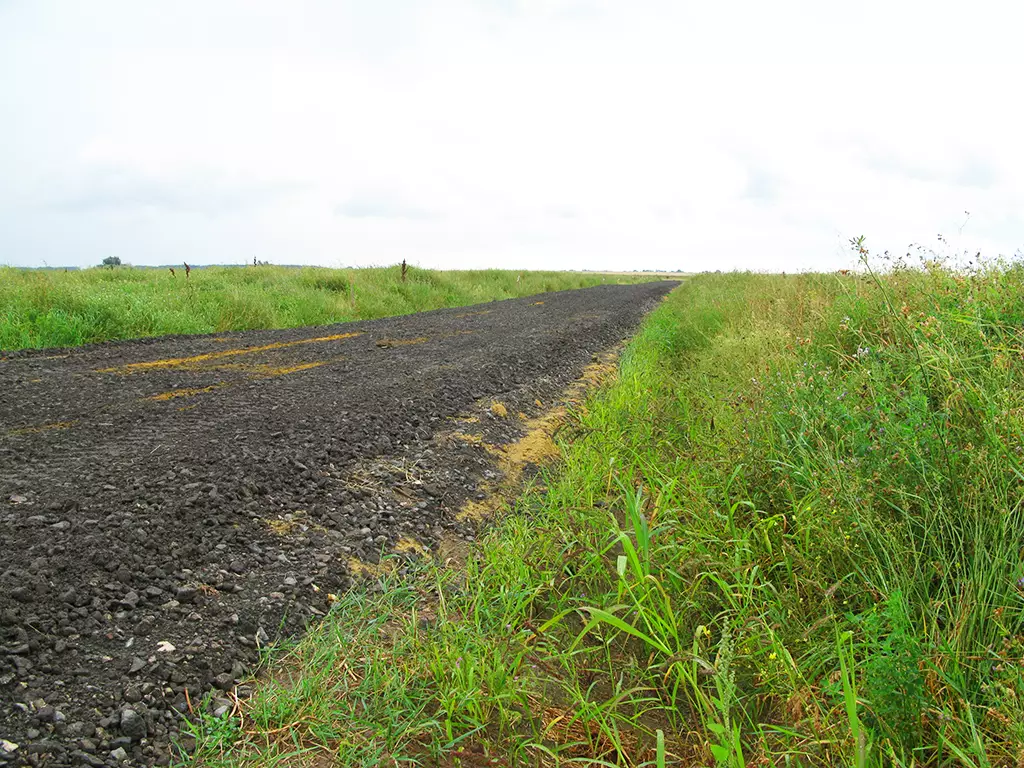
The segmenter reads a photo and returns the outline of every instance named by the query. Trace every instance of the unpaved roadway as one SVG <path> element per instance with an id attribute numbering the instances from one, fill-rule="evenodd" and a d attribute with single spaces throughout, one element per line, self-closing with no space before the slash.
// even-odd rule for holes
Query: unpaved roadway
<path id="1" fill-rule="evenodd" d="M 604 286 L 382 320 L 309 328 L 142 340 L 67 350 L 8 354 L 0 365 L 0 764 L 70 765 L 167 764 L 184 714 L 197 709 L 207 691 L 222 692 L 208 706 L 225 708 L 258 657 L 258 648 L 329 611 L 330 595 L 349 587 L 355 562 L 372 563 L 404 541 L 431 547 L 445 536 L 472 538 L 473 528 L 453 513 L 494 474 L 481 456 L 442 448 L 435 436 L 451 428 L 453 417 L 490 398 L 502 402 L 512 414 L 536 411 L 535 401 L 555 396 L 599 352 L 626 338 L 675 283 L 662 282 L 628 286 Z M 503 428 L 514 438 L 516 418 Z"/>

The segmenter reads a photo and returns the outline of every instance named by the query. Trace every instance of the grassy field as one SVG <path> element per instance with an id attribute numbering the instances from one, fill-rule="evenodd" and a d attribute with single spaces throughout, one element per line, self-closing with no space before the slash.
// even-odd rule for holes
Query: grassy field
<path id="1" fill-rule="evenodd" d="M 703 275 L 687 281 L 653 314 L 622 358 L 619 380 L 580 408 L 563 434 L 563 463 L 484 534 L 463 569 L 424 562 L 411 578 L 382 578 L 383 590 L 344 595 L 330 617 L 301 643 L 276 658 L 278 671 L 242 709 L 244 719 L 206 719 L 200 726 L 198 762 L 204 765 L 419 765 L 1020 766 L 1024 758 L 1022 494 L 1024 490 L 1024 269 L 998 267 L 965 275 L 934 266 L 860 275 Z"/>
<path id="2" fill-rule="evenodd" d="M 356 269 L 298 268 L 255 266 L 193 269 L 187 279 L 183 268 L 176 268 L 175 275 L 164 269 L 100 268 L 69 272 L 24 270 L 0 266 L 0 350 L 70 346 L 100 341 L 172 334 L 204 333 L 323 324 L 382 317 L 614 282 L 629 283 L 658 278 L 650 276 L 606 276 L 596 273 L 488 271 L 436 271 L 411 268 L 403 283 L 399 267 Z"/>

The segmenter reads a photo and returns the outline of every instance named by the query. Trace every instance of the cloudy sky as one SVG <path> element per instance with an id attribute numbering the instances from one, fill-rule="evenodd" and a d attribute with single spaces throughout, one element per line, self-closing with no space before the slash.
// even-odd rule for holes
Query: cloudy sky
<path id="1" fill-rule="evenodd" d="M 0 0 L 0 264 L 92 265 L 110 254 L 135 264 L 269 262 L 362 265 L 408 261 L 430 267 L 791 270 L 847 266 L 846 240 L 864 233 L 874 247 L 903 251 L 910 242 L 932 245 L 940 232 L 962 248 L 1010 256 L 1024 247 L 1024 150 L 1020 101 L 1023 13 L 1011 2 L 832 2 L 672 0 L 174 0 Z"/>

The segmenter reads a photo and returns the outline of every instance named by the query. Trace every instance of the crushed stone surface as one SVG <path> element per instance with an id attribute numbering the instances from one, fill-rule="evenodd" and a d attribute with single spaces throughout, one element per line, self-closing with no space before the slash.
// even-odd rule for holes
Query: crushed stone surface
<path id="1" fill-rule="evenodd" d="M 266 645 L 298 632 L 330 611 L 333 596 L 376 567 L 385 552 L 412 557 L 453 536 L 472 541 L 477 524 L 456 514 L 495 483 L 496 463 L 478 444 L 449 437 L 459 429 L 458 416 L 476 410 L 490 441 L 514 441 L 522 432 L 522 420 L 580 375 L 593 356 L 623 340 L 676 282 L 628 286 L 604 286 L 379 320 L 321 327 L 151 339 L 0 356 L 0 765 L 75 766 L 166 765 L 191 746 L 182 720 L 203 708 L 229 715 Z"/>

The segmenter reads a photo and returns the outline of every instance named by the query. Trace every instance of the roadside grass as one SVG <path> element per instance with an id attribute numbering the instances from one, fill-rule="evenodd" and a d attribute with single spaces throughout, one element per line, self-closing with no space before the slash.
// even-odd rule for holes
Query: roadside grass
<path id="1" fill-rule="evenodd" d="M 1022 436 L 1024 432 L 1024 267 L 993 266 L 966 273 L 929 262 L 914 270 L 895 263 L 858 275 L 704 275 L 691 278 L 651 315 L 622 358 L 619 381 L 591 397 L 562 432 L 563 460 L 487 529 L 460 568 L 431 560 L 342 596 L 325 622 L 293 647 L 278 653 L 238 719 L 200 719 L 195 763 L 208 766 L 557 765 L 1019 766 L 1024 762 L 1024 597 Z"/>
<path id="2" fill-rule="evenodd" d="M 190 334 L 315 325 L 376 318 L 609 283 L 634 283 L 657 278 L 650 276 L 630 276 L 584 273 L 489 270 L 471 271 L 439 271 L 410 268 L 405 282 L 401 279 L 401 267 L 355 269 L 301 268 L 251 266 L 193 268 L 187 278 L 184 268 L 162 269 L 121 267 L 62 272 L 0 267 L 0 350 L 72 346 L 109 340 L 173 334 Z"/>

